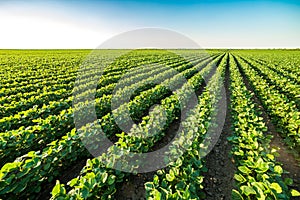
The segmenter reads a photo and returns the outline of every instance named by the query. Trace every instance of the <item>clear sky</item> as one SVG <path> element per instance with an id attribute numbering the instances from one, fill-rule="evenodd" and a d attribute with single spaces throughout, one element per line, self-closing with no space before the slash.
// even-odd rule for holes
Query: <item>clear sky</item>
<path id="1" fill-rule="evenodd" d="M 172 0 L 161 1 L 157 0 L 146 1 L 140 0 L 106 0 L 98 1 L 94 0 L 84 1 L 77 0 L 11 1 L 0 0 L 0 48 L 96 48 L 104 41 L 120 33 L 140 28 L 149 27 L 164 28 L 176 31 L 187 36 L 198 43 L 201 47 L 208 48 L 300 48 L 300 1 L 293 0 L 281 1 L 234 1 L 221 0 L 217 1 L 189 0 L 184 1 Z"/>

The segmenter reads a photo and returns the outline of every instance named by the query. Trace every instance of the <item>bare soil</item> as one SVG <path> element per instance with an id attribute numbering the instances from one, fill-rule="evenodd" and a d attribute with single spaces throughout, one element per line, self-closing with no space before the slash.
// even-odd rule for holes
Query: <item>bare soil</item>
<path id="1" fill-rule="evenodd" d="M 86 162 L 86 159 L 82 159 L 77 162 L 71 167 L 63 172 L 61 177 L 58 177 L 58 181 L 59 180 L 61 184 L 67 184 L 67 182 L 74 178 L 76 178 L 80 173 L 81 169 L 85 166 Z M 40 193 L 37 197 L 36 199 L 40 200 L 49 199 L 51 198 L 51 194 L 52 190 L 55 185 L 55 182 L 53 181 L 50 183 L 49 183 L 42 185 L 42 188 Z"/>
<path id="2" fill-rule="evenodd" d="M 236 170 L 233 159 L 230 155 L 231 150 L 231 146 L 227 139 L 232 134 L 231 130 L 230 111 L 230 102 L 229 79 L 230 75 L 229 74 L 229 64 L 227 59 L 227 64 L 225 78 L 224 83 L 226 95 L 226 100 L 227 104 L 226 113 L 225 123 L 222 131 L 217 143 L 212 150 L 206 157 L 206 166 L 209 170 L 204 175 L 204 187 L 206 195 L 206 200 L 227 199 L 231 199 L 231 192 L 234 187 L 234 174 Z"/>

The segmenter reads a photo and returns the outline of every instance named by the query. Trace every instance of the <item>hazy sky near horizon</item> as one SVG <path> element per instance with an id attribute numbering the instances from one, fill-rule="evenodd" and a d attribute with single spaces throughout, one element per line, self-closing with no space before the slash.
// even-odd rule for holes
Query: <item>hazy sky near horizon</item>
<path id="1" fill-rule="evenodd" d="M 222 0 L 216 1 L 188 0 L 184 1 L 158 0 L 147 1 L 139 0 L 108 0 L 96 1 L 90 0 L 86 1 L 76 0 L 52 0 L 38 1 L 34 0 L 24 1 L 11 1 L 1 0 L 0 5 L 0 48 L 95 48 L 108 39 L 123 32 L 141 28 L 150 27 L 163 28 L 176 31 L 190 38 L 205 48 L 300 48 L 300 1 L 292 0 L 258 1 L 228 1 Z"/>

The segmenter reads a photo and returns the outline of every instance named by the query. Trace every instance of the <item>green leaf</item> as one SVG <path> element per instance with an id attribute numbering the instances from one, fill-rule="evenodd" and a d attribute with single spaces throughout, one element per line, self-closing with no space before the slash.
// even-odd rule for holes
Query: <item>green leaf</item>
<path id="1" fill-rule="evenodd" d="M 145 186 L 146 191 L 150 191 L 154 189 L 155 187 L 153 183 L 151 182 L 147 182 L 144 184 Z"/>
<path id="2" fill-rule="evenodd" d="M 30 157 L 35 157 L 35 151 L 31 151 L 27 153 L 27 156 Z"/>
<path id="3" fill-rule="evenodd" d="M 76 184 L 77 184 L 78 180 L 78 178 L 75 178 L 71 180 L 68 184 L 69 185 L 72 187 Z"/>
<path id="4" fill-rule="evenodd" d="M 234 189 L 232 191 L 232 198 L 230 199 L 235 200 L 244 200 L 244 199 L 239 192 L 240 191 L 238 191 Z"/>
<path id="5" fill-rule="evenodd" d="M 16 162 L 11 162 L 13 163 L 7 163 L 1 168 L 1 172 L 9 172 L 16 168 L 18 165 Z M 0 177 L 2 177 L 1 175 Z"/>
<path id="6" fill-rule="evenodd" d="M 242 173 L 247 174 L 251 173 L 251 170 L 245 166 L 239 166 L 238 168 Z"/>
<path id="7" fill-rule="evenodd" d="M 88 159 L 87 162 L 87 166 L 88 166 L 92 167 L 93 165 L 93 163 L 91 159 Z"/>
<path id="8" fill-rule="evenodd" d="M 274 155 L 270 154 L 267 154 L 266 156 L 273 161 L 275 159 Z"/>
<path id="9" fill-rule="evenodd" d="M 160 175 L 164 174 L 164 171 L 163 170 L 159 170 L 158 169 L 157 174 Z"/>
<path id="10" fill-rule="evenodd" d="M 257 162 L 257 166 L 258 168 L 254 170 L 257 172 L 262 173 L 266 172 L 269 168 L 269 166 L 267 162 L 262 162 L 264 161 L 260 158 Z"/>
<path id="11" fill-rule="evenodd" d="M 13 190 L 17 193 L 19 193 L 25 190 L 27 186 L 27 184 L 20 184 L 16 187 L 17 188 Z"/>
<path id="12" fill-rule="evenodd" d="M 44 167 L 45 170 L 48 170 L 50 168 L 51 164 L 52 163 L 47 163 Z"/>
<path id="13" fill-rule="evenodd" d="M 243 183 L 247 181 L 244 177 L 243 175 L 239 174 L 235 174 L 234 177 L 238 182 Z"/>
<path id="14" fill-rule="evenodd" d="M 106 172 L 102 174 L 102 183 L 105 183 L 108 177 L 108 173 Z"/>
<path id="15" fill-rule="evenodd" d="M 55 196 L 60 193 L 60 188 L 59 181 L 57 181 L 55 186 L 54 187 L 52 191 L 52 195 Z"/>
<path id="16" fill-rule="evenodd" d="M 158 185 L 159 183 L 159 177 L 156 175 L 154 175 L 153 182 L 153 184 Z"/>
<path id="17" fill-rule="evenodd" d="M 181 181 L 175 185 L 175 188 L 176 190 L 180 190 L 184 189 L 185 185 L 186 184 L 182 181 Z"/>
<path id="18" fill-rule="evenodd" d="M 108 178 L 108 184 L 111 185 L 115 182 L 115 179 L 116 177 L 112 175 L 111 174 Z"/>
<path id="19" fill-rule="evenodd" d="M 168 175 L 167 173 L 166 176 L 167 181 L 171 182 L 175 179 L 175 175 L 173 170 L 171 169 Z"/>
<path id="20" fill-rule="evenodd" d="M 183 194 L 183 199 L 190 199 L 191 195 L 190 197 L 190 192 L 188 188 L 187 188 Z"/>
<path id="21" fill-rule="evenodd" d="M 241 186 L 240 188 L 245 195 L 248 196 L 251 194 L 256 194 L 256 191 L 250 186 Z"/>
<path id="22" fill-rule="evenodd" d="M 270 188 L 274 189 L 277 193 L 282 193 L 282 189 L 280 185 L 277 183 L 271 183 Z"/>
<path id="23" fill-rule="evenodd" d="M 156 188 L 154 191 L 154 199 L 161 199 L 161 194 Z"/>
<path id="24" fill-rule="evenodd" d="M 274 171 L 279 174 L 282 174 L 283 172 L 283 170 L 281 166 L 277 165 L 274 167 Z"/>
<path id="25" fill-rule="evenodd" d="M 87 198 L 89 195 L 89 189 L 85 186 L 82 188 L 81 195 L 83 198 Z"/>
<path id="26" fill-rule="evenodd" d="M 52 196 L 55 196 L 62 193 L 65 194 L 65 189 L 64 189 L 62 184 L 60 184 L 59 180 L 56 180 L 56 184 L 53 189 L 52 192 Z"/>
<path id="27" fill-rule="evenodd" d="M 293 179 L 289 178 L 285 178 L 284 181 L 285 184 L 291 186 L 293 183 Z"/>
<path id="28" fill-rule="evenodd" d="M 260 200 L 265 200 L 266 197 L 265 197 L 264 193 L 265 189 L 263 184 L 260 182 L 254 182 L 250 184 L 255 188 L 258 193 L 257 199 Z"/>
<path id="29" fill-rule="evenodd" d="M 294 196 L 298 196 L 296 197 L 300 196 L 300 192 L 294 189 L 291 190 L 291 195 Z"/>

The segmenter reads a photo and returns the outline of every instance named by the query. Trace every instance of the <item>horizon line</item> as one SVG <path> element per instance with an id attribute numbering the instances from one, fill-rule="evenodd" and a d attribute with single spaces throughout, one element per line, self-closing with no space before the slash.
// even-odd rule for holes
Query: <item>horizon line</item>
<path id="1" fill-rule="evenodd" d="M 95 48 L 0 48 L 0 50 L 138 50 L 147 49 L 152 50 L 150 49 L 164 50 L 162 49 L 171 50 L 203 50 L 208 49 L 206 50 L 221 49 L 225 49 L 223 50 L 229 49 L 236 50 L 236 49 L 260 50 L 274 50 L 278 49 L 279 50 L 300 49 L 300 47 L 249 47 L 208 47 L 206 48 L 103 48 L 99 49 Z"/>

